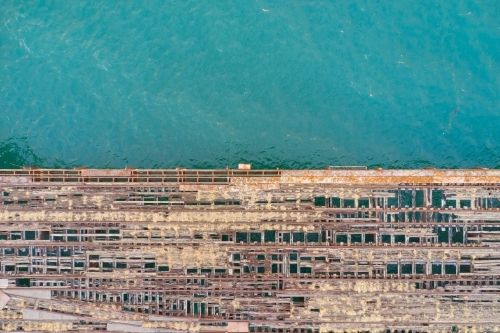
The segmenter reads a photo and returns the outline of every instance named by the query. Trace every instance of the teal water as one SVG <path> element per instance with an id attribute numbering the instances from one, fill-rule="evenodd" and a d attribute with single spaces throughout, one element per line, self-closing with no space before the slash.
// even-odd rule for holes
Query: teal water
<path id="1" fill-rule="evenodd" d="M 328 165 L 364 165 L 390 168 L 435 167 L 500 167 L 500 8 L 497 1 L 372 1 L 368 0 L 338 1 L 191 1 L 187 0 L 155 1 L 25 1 L 2 0 L 0 4 L 0 167 L 34 166 L 45 167 L 149 167 L 224 168 L 245 161 L 262 168 L 322 168 Z"/>

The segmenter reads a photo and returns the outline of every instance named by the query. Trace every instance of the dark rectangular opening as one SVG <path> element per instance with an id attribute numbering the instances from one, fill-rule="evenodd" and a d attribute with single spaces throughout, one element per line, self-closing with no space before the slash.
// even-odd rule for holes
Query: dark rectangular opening
<path id="1" fill-rule="evenodd" d="M 441 263 L 432 263 L 432 274 L 436 274 L 437 275 L 442 274 L 442 267 Z"/>
<path id="2" fill-rule="evenodd" d="M 337 234 L 336 237 L 336 243 L 347 243 L 347 236 L 346 234 L 342 235 L 341 233 L 341 235 Z"/>
<path id="3" fill-rule="evenodd" d="M 460 264 L 460 273 L 471 273 L 471 265 L 469 264 Z"/>
<path id="4" fill-rule="evenodd" d="M 319 242 L 319 234 L 317 233 L 307 233 L 307 242 Z"/>
<path id="5" fill-rule="evenodd" d="M 410 263 L 403 263 L 405 264 L 401 264 L 401 273 L 404 274 L 412 274 L 412 264 Z"/>
<path id="6" fill-rule="evenodd" d="M 375 243 L 375 235 L 373 234 L 365 234 L 365 243 Z"/>
<path id="7" fill-rule="evenodd" d="M 264 242 L 275 242 L 276 240 L 276 231 L 272 230 L 267 230 L 265 231 L 264 232 Z"/>
<path id="8" fill-rule="evenodd" d="M 302 232 L 294 232 L 293 235 L 293 242 L 304 242 L 304 233 Z"/>
<path id="9" fill-rule="evenodd" d="M 398 264 L 394 263 L 390 263 L 388 264 L 387 265 L 387 274 L 390 275 L 398 274 Z"/>
<path id="10" fill-rule="evenodd" d="M 351 243 L 361 243 L 362 241 L 362 235 L 360 234 L 351 234 Z"/>
<path id="11" fill-rule="evenodd" d="M 394 238 L 396 244 L 399 243 L 405 243 L 405 235 L 395 235 Z"/>
<path id="12" fill-rule="evenodd" d="M 30 278 L 18 278 L 20 279 L 16 279 L 16 287 L 31 287 Z"/>
<path id="13" fill-rule="evenodd" d="M 260 233 L 250 233 L 250 242 L 256 242 L 260 243 L 261 242 L 262 234 Z"/>
<path id="14" fill-rule="evenodd" d="M 445 264 L 445 274 L 448 274 L 453 275 L 457 274 L 456 264 Z"/>
<path id="15" fill-rule="evenodd" d="M 246 243 L 248 242 L 248 233 L 246 232 L 236 232 L 236 242 L 239 243 L 241 242 Z"/>
<path id="16" fill-rule="evenodd" d="M 354 208 L 354 200 L 350 199 L 346 199 L 345 201 L 344 199 L 344 203 L 343 207 L 346 208 Z"/>
<path id="17" fill-rule="evenodd" d="M 319 207 L 323 207 L 326 206 L 326 202 L 325 197 L 316 197 L 315 196 L 314 201 L 315 206 Z"/>

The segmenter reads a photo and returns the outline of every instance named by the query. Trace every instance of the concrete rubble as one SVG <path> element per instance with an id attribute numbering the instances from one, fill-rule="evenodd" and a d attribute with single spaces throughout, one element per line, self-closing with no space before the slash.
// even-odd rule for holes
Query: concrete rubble
<path id="1" fill-rule="evenodd" d="M 392 170 L 332 167 L 324 170 L 253 170 L 246 164 L 239 169 L 211 170 L 166 170 L 30 169 L 0 170 L 0 313 L 1 329 L 7 331 L 65 332 L 70 331 L 156 332 L 291 332 L 295 333 L 366 332 L 495 332 L 500 325 L 500 170 Z"/>

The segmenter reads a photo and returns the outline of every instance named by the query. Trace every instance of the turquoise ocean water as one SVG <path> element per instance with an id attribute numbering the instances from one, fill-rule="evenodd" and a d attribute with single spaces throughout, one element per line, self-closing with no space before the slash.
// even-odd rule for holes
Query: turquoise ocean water
<path id="1" fill-rule="evenodd" d="M 389 168 L 436 167 L 500 167 L 500 6 L 498 1 L 360 1 L 242 1 L 193 1 L 187 0 L 149 1 L 55 1 L 1 0 L 0 5 L 0 168 L 23 166 L 56 167 L 77 167 L 212 168 L 235 167 L 239 161 L 252 162 L 256 168 L 322 168 L 328 165 L 365 165 Z"/>

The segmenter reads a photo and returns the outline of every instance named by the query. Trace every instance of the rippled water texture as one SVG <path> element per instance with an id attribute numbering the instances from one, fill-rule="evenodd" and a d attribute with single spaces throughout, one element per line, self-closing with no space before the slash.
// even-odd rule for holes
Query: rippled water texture
<path id="1" fill-rule="evenodd" d="M 0 167 L 34 166 L 49 167 L 208 167 L 234 167 L 241 161 L 254 162 L 254 167 L 285 168 L 322 168 L 328 165 L 361 165 L 405 168 L 431 166 L 440 167 L 500 167 L 500 8 L 497 1 L 352 1 L 83 1 L 20 1 L 2 0 L 0 4 Z"/>

